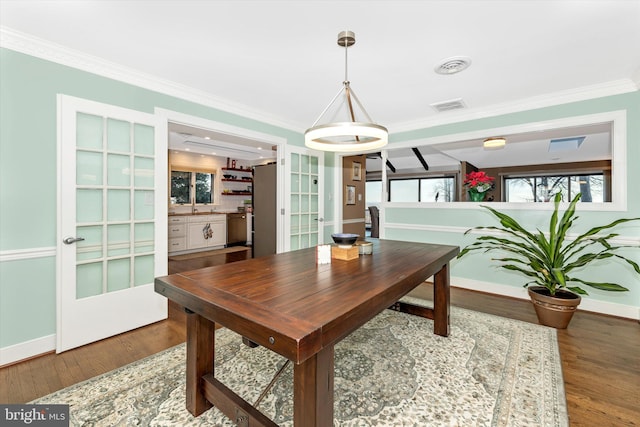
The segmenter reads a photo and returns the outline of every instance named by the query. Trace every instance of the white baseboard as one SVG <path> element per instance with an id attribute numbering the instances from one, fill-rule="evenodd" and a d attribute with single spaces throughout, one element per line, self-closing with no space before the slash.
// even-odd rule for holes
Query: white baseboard
<path id="1" fill-rule="evenodd" d="M 504 285 L 458 277 L 452 277 L 450 279 L 452 286 L 461 288 L 528 300 L 529 298 L 526 288 Z M 632 319 L 640 321 L 640 308 L 635 306 L 594 300 L 587 297 L 582 299 L 581 303 L 578 309 L 583 311 L 587 311 L 614 316 Z"/>
<path id="2" fill-rule="evenodd" d="M 0 367 L 55 350 L 56 346 L 56 334 L 46 336 L 6 347 L 0 348 Z"/>

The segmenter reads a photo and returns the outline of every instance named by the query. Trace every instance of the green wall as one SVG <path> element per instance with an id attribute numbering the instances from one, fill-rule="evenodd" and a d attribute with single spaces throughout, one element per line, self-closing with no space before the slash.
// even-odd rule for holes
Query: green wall
<path id="1" fill-rule="evenodd" d="M 486 118 L 393 134 L 389 146 L 405 141 L 420 140 L 446 135 L 483 130 L 577 116 L 623 110 L 627 110 L 627 212 L 613 212 L 579 211 L 580 218 L 570 232 L 579 233 L 595 226 L 603 225 L 621 217 L 640 217 L 640 191 L 635 183 L 640 182 L 640 92 L 635 92 Z M 466 229 L 481 225 L 498 225 L 487 211 L 474 209 L 411 208 L 392 207 L 385 210 L 385 222 L 403 224 L 403 227 L 385 228 L 385 238 L 392 239 L 429 242 L 465 246 L 475 240 L 475 235 L 464 236 L 458 232 L 426 231 L 441 227 L 459 227 Z M 640 278 L 627 264 L 613 261 L 604 261 L 589 268 L 577 276 L 589 279 L 613 281 L 628 287 L 631 292 L 615 293 L 586 288 L 592 299 L 640 307 Z M 490 256 L 476 253 L 452 263 L 451 275 L 456 277 L 517 287 L 521 286 L 528 281 L 518 274 L 497 269 Z M 528 229 L 548 229 L 549 211 L 510 210 L 505 212 L 517 219 Z M 637 244 L 640 239 L 640 222 L 615 229 L 621 237 Z M 640 263 L 640 250 L 630 250 L 624 254 Z"/>
<path id="2" fill-rule="evenodd" d="M 157 107 L 195 116 L 284 138 L 292 145 L 303 145 L 303 136 L 299 133 L 131 85 L 6 49 L 0 50 L 0 251 L 13 251 L 56 247 L 56 219 L 57 94 L 63 94 L 150 113 Z M 49 257 L 0 262 L 0 348 L 56 333 L 55 257 Z"/>
<path id="3" fill-rule="evenodd" d="M 0 252 L 56 247 L 56 95 L 60 93 L 151 113 L 158 107 L 286 138 L 289 144 L 303 145 L 303 136 L 296 132 L 159 93 L 5 49 L 0 49 Z M 55 333 L 55 256 L 0 262 L 0 348 L 42 337 Z M 565 117 L 624 109 L 628 110 L 628 210 L 624 216 L 640 216 L 640 193 L 634 185 L 640 178 L 640 92 L 627 94 L 529 111 L 400 133 L 391 136 L 391 144 L 410 140 Z M 448 210 L 444 216 L 442 209 L 394 209 L 387 211 L 387 221 L 428 226 L 442 225 L 468 227 L 490 222 L 489 216 L 476 210 L 460 209 Z M 627 282 L 632 292 L 614 295 L 592 292 L 593 298 L 640 307 L 640 285 L 625 267 L 604 265 L 592 273 Z M 480 256 L 455 262 L 452 271 L 453 276 L 477 278 L 480 270 L 483 280 L 520 286 L 513 276 L 495 271 L 485 257 Z M 454 233 L 388 229 L 386 238 L 464 245 L 473 240 Z M 332 222 L 334 200 L 329 200 L 328 193 L 333 192 L 334 156 L 328 153 L 325 157 L 325 219 Z M 618 217 L 620 213 L 585 212 L 581 214 L 585 227 Z M 541 215 L 519 211 L 511 213 L 532 227 L 539 226 Z M 637 238 L 640 234 L 640 227 L 625 229 L 625 235 Z M 329 240 L 331 228 L 325 227 L 325 241 Z M 631 255 L 640 258 L 637 251 Z"/>

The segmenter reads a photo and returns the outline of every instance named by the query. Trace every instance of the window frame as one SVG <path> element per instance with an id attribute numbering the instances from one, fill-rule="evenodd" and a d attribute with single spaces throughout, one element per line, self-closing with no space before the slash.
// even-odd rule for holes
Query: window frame
<path id="1" fill-rule="evenodd" d="M 175 165 L 171 165 L 169 176 L 169 188 L 168 195 L 169 207 L 184 206 L 201 206 L 214 205 L 216 199 L 215 194 L 217 170 L 213 169 L 204 169 Z M 172 199 L 172 188 L 173 190 L 172 177 L 174 172 L 184 172 L 190 174 L 189 197 L 189 203 L 174 203 Z M 197 197 L 196 192 L 197 188 L 196 181 L 197 174 L 207 174 L 211 176 L 210 187 L 210 202 L 206 203 L 196 203 Z"/>

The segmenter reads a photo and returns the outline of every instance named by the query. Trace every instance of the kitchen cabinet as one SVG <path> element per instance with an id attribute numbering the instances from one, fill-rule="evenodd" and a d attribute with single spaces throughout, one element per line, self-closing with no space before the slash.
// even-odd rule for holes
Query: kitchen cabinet
<path id="1" fill-rule="evenodd" d="M 251 186 L 253 181 L 252 176 L 252 169 L 221 168 L 223 172 L 222 187 L 222 196 L 228 196 L 251 195 Z"/>
<path id="2" fill-rule="evenodd" d="M 207 248 L 224 247 L 226 243 L 226 215 L 213 214 L 215 215 L 195 215 L 187 217 L 187 250 Z"/>
<path id="3" fill-rule="evenodd" d="M 168 219 L 168 252 L 170 253 L 179 251 L 183 251 L 187 249 L 186 226 L 187 224 L 186 217 L 180 216 L 170 216 Z"/>
<path id="4" fill-rule="evenodd" d="M 169 216 L 168 221 L 168 254 L 185 253 L 209 248 L 214 249 L 221 248 L 226 245 L 226 215 L 222 214 L 213 214 L 209 215 L 181 215 Z"/>

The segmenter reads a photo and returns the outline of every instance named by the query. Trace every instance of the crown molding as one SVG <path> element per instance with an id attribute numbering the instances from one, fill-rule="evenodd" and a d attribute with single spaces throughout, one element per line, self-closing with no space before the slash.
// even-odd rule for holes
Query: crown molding
<path id="1" fill-rule="evenodd" d="M 300 126 L 253 109 L 245 105 L 230 102 L 185 85 L 179 84 L 114 63 L 46 40 L 23 33 L 4 26 L 0 26 L 0 47 L 1 47 L 105 77 L 196 103 L 293 131 L 300 132 Z"/>
<path id="2" fill-rule="evenodd" d="M 304 132 L 304 126 L 255 110 L 250 107 L 216 97 L 212 94 L 166 80 L 90 55 L 12 29 L 4 26 L 0 26 L 0 47 L 8 49 L 81 70 L 189 101 L 296 132 Z M 608 96 L 638 91 L 640 87 L 640 69 L 629 79 L 623 79 L 532 97 L 517 101 L 498 104 L 482 108 L 451 111 L 423 119 L 404 122 L 387 126 L 391 134 L 422 129 L 435 126 L 491 117 Z"/>
<path id="3" fill-rule="evenodd" d="M 434 116 L 424 119 L 399 123 L 393 126 L 389 126 L 389 133 L 396 133 L 421 129 L 435 126 L 491 117 L 530 110 L 609 96 L 639 91 L 640 85 L 631 79 L 622 79 L 613 81 L 556 92 L 523 99 L 517 101 L 498 104 L 479 109 L 468 109 L 448 112 L 443 115 Z M 637 75 L 640 79 L 640 70 Z"/>

